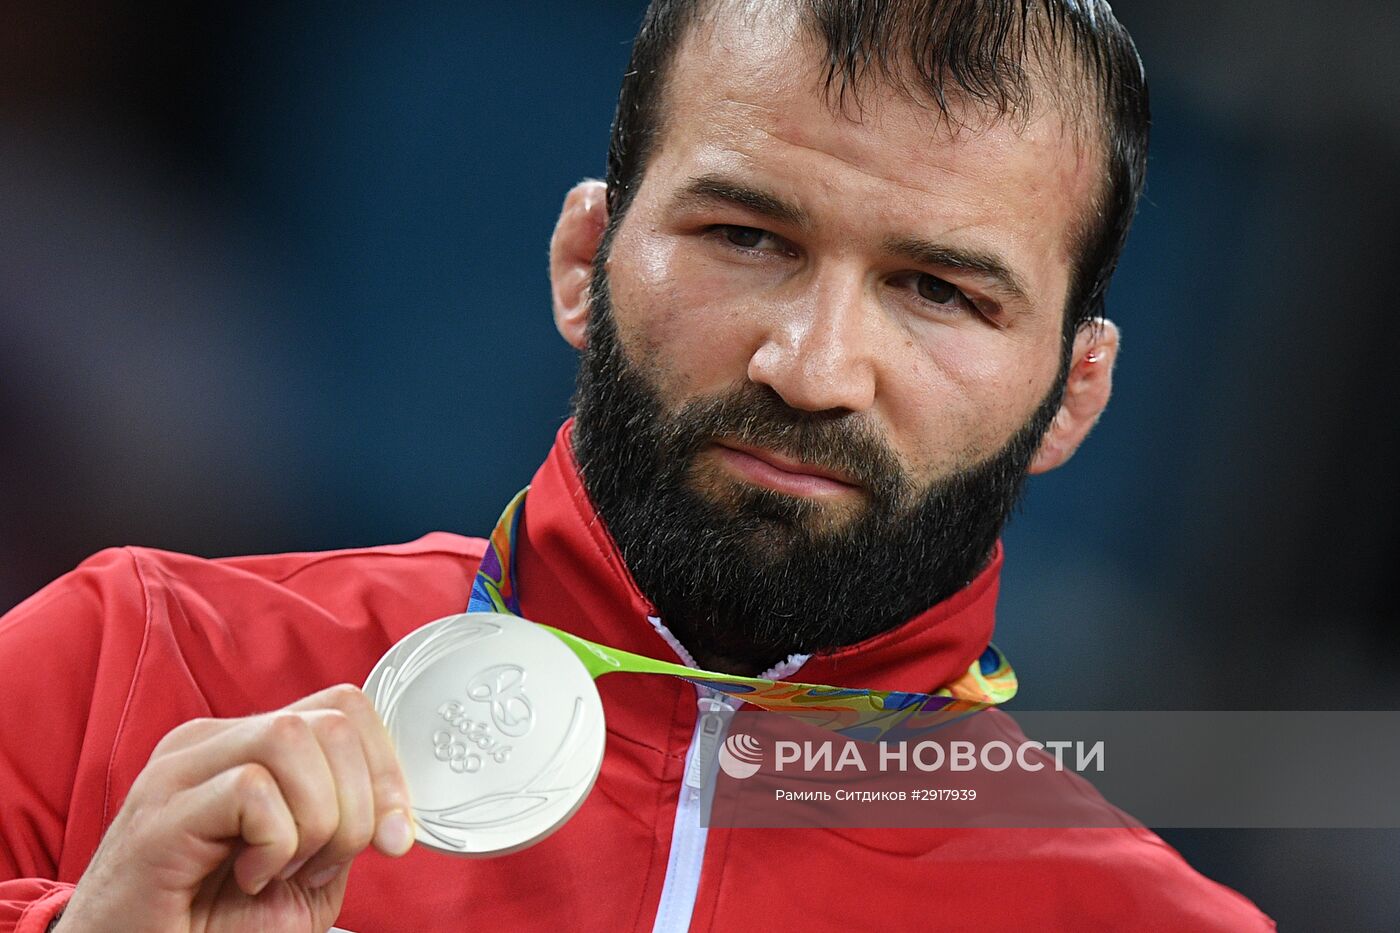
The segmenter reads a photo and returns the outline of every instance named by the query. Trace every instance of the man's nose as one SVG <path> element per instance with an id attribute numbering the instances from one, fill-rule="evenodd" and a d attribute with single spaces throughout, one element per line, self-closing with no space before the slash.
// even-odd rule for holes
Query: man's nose
<path id="1" fill-rule="evenodd" d="M 873 352 L 874 328 L 869 316 L 875 312 L 858 276 L 836 273 L 811 279 L 803 292 L 773 311 L 773 318 L 748 367 L 748 379 L 771 387 L 793 408 L 814 412 L 838 410 L 863 411 L 873 405 L 876 388 L 876 368 Z"/>

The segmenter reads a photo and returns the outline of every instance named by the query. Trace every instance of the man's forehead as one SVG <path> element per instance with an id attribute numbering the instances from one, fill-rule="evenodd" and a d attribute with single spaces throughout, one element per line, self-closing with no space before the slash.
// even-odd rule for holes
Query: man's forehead
<path id="1" fill-rule="evenodd" d="M 691 30 L 673 64 L 662 109 L 669 117 L 651 163 L 668 174 L 667 187 L 682 188 L 704 173 L 737 168 L 752 177 L 780 175 L 813 193 L 825 189 L 836 199 L 826 208 L 883 215 L 902 224 L 890 234 L 947 232 L 960 226 L 1014 229 L 1024 255 L 1038 254 L 1061 266 L 1075 259 L 1082 222 L 1092 216 L 1094 195 L 1102 185 L 1101 156 L 1086 153 L 1053 109 L 1030 119 L 995 119 L 984 111 L 950 98 L 951 116 L 928 100 L 915 100 L 906 89 L 874 77 L 845 99 L 828 91 L 825 50 L 819 37 L 795 26 L 790 6 L 764 5 L 710 16 Z M 878 195 L 850 203 L 857 191 Z M 823 207 L 815 196 L 804 207 Z M 1028 270 L 1028 278 L 1045 279 Z"/>
<path id="2" fill-rule="evenodd" d="M 854 87 L 835 74 L 823 40 L 803 22 L 797 3 L 770 0 L 718 0 L 691 24 L 669 68 L 660 109 L 660 143 L 676 128 L 723 133 L 769 132 L 800 146 L 833 141 L 833 131 L 854 141 L 886 136 L 893 145 L 888 157 L 908 156 L 910 162 L 930 147 L 995 133 L 1004 146 L 1036 151 L 1035 158 L 1075 173 L 1088 168 L 1087 202 L 1101 189 L 1105 150 L 1078 106 L 1066 103 L 1070 95 L 1042 77 L 1043 91 L 1029 96 L 1027 106 L 1006 112 L 959 91 L 955 82 L 944 87 L 941 104 L 919 80 L 911 60 L 902 65 L 896 52 L 893 67 L 906 73 L 892 79 L 877 68 Z"/>

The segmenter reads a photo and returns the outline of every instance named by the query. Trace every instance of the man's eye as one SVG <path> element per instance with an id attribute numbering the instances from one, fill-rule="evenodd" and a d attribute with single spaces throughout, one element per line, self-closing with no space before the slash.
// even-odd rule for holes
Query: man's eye
<path id="1" fill-rule="evenodd" d="M 735 246 L 746 249 L 753 249 L 759 247 L 770 235 L 766 231 L 756 228 L 742 226 L 726 225 L 720 228 L 720 232 L 728 242 Z"/>
<path id="2" fill-rule="evenodd" d="M 916 278 L 916 288 L 920 297 L 937 304 L 947 304 L 955 301 L 960 295 L 959 290 L 949 282 L 931 274 L 923 273 Z"/>

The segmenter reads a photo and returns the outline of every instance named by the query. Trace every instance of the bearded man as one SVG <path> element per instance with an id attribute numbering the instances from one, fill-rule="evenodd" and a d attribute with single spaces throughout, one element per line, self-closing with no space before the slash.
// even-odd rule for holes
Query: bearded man
<path id="1" fill-rule="evenodd" d="M 1143 184 L 1148 116 L 1142 68 L 1128 36 L 1098 0 L 656 0 L 647 12 L 621 93 L 605 182 L 585 181 L 568 193 L 550 248 L 554 316 L 561 335 L 582 354 L 574 415 L 531 484 L 513 540 L 515 593 L 523 616 L 625 651 L 728 673 L 888 691 L 956 691 L 986 661 L 1002 555 L 997 536 L 1027 475 L 1063 465 L 1106 407 L 1119 338 L 1102 301 Z M 426 622 L 465 610 L 486 542 L 439 532 L 408 544 L 348 551 L 208 560 L 135 548 L 101 552 L 0 620 L 0 667 L 9 699 L 0 712 L 0 930 L 170 930 L 709 929 L 777 925 L 832 929 L 1247 930 L 1272 926 L 1247 900 L 1197 874 L 1146 829 L 732 830 L 702 827 L 687 773 L 699 753 L 700 723 L 738 704 L 678 679 L 617 675 L 598 683 L 609 725 L 601 774 L 580 812 L 549 838 L 516 854 L 468 862 L 413 846 L 412 804 L 393 744 L 357 685 L 392 644 Z"/>

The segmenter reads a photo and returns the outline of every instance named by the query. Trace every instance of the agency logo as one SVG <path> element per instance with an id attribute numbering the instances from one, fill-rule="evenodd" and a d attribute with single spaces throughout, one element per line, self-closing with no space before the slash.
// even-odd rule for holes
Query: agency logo
<path id="1" fill-rule="evenodd" d="M 736 779 L 744 779 L 750 777 L 758 771 L 762 762 L 762 745 L 756 738 L 744 733 L 736 733 L 729 736 L 720 748 L 718 754 L 719 765 L 726 775 Z"/>

